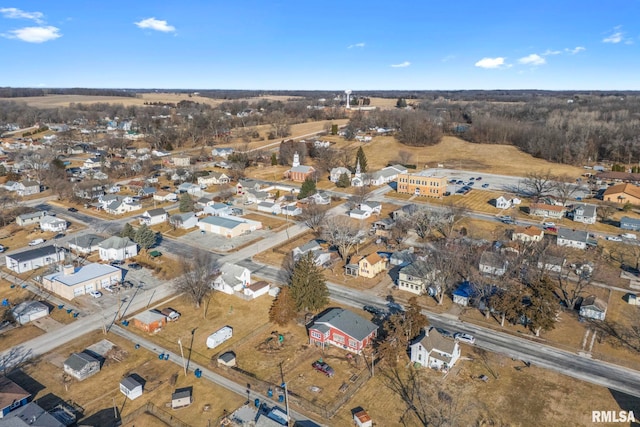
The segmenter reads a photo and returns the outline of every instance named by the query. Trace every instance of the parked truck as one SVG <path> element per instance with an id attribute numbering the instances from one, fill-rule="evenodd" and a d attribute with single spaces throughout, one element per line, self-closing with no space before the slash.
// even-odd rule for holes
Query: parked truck
<path id="1" fill-rule="evenodd" d="M 229 326 L 225 326 L 220 329 L 212 334 L 207 338 L 206 344 L 208 348 L 212 349 L 216 347 L 229 339 L 233 336 L 233 328 Z"/>
<path id="2" fill-rule="evenodd" d="M 168 307 L 161 310 L 161 313 L 166 316 L 168 322 L 169 321 L 175 321 L 179 319 L 180 315 L 180 313 L 173 309 L 169 307 Z"/>

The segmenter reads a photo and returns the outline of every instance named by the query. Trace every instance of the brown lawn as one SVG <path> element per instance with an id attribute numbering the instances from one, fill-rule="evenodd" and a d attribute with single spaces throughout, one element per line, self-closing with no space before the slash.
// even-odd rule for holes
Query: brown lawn
<path id="1" fill-rule="evenodd" d="M 192 375 L 185 377 L 180 366 L 174 363 L 158 360 L 157 354 L 141 349 L 134 349 L 133 344 L 113 334 L 105 335 L 95 332 L 86 335 L 28 364 L 23 368 L 24 374 L 15 373 L 12 378 L 29 390 L 29 377 L 42 385 L 41 389 L 35 389 L 33 398 L 45 407 L 60 398 L 66 401 L 72 401 L 84 408 L 84 416 L 89 418 L 102 411 L 101 415 L 113 414 L 112 408 L 115 402 L 124 418 L 148 402 L 152 402 L 156 406 L 192 426 L 208 426 L 208 418 L 216 419 L 222 415 L 224 409 L 232 410 L 242 404 L 244 398 L 228 391 L 205 380 L 197 379 Z M 108 357 L 99 373 L 81 382 L 74 379 L 68 382 L 66 390 L 63 378 L 62 363 L 71 353 L 80 351 L 103 339 L 107 339 L 118 346 L 113 358 Z M 119 391 L 119 380 L 130 373 L 139 374 L 146 382 L 143 395 L 134 401 L 128 400 Z M 194 390 L 194 402 L 189 408 L 173 411 L 165 406 L 175 388 L 192 386 Z M 106 418 L 99 418 L 91 425 L 108 425 Z M 202 410 L 205 404 L 211 405 L 211 409 L 204 415 Z M 162 423 L 151 423 L 155 426 Z"/>
<path id="2" fill-rule="evenodd" d="M 286 219 L 280 216 L 258 213 L 248 213 L 242 217 L 249 219 L 249 220 L 260 221 L 265 229 L 277 229 L 287 223 Z"/>

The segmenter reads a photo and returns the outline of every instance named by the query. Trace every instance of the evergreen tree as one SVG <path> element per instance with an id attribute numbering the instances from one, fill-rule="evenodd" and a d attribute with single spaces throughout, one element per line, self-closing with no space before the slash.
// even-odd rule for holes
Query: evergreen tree
<path id="1" fill-rule="evenodd" d="M 317 266 L 314 261 L 313 254 L 309 252 L 298 260 L 294 265 L 289 284 L 291 295 L 296 305 L 297 310 L 303 310 L 318 311 L 327 306 L 329 302 L 329 293 L 321 267 Z"/>
<path id="2" fill-rule="evenodd" d="M 180 198 L 179 207 L 179 211 L 182 212 L 188 212 L 193 211 L 194 207 L 194 203 L 191 197 L 188 193 L 183 193 Z"/>
<path id="3" fill-rule="evenodd" d="M 367 160 L 367 159 L 361 146 L 359 148 L 356 155 L 356 164 L 357 166 L 359 160 L 360 166 L 360 168 L 362 173 L 366 173 L 368 171 Z"/>
<path id="4" fill-rule="evenodd" d="M 336 124 L 332 124 L 331 127 L 331 135 L 337 135 L 338 133 L 338 125 Z"/>
<path id="5" fill-rule="evenodd" d="M 407 107 L 407 103 L 405 99 L 403 98 L 398 98 L 396 105 L 397 108 L 405 108 Z"/>
<path id="6" fill-rule="evenodd" d="M 156 235 L 154 231 L 149 228 L 146 224 L 142 224 L 136 231 L 133 239 L 141 248 L 148 249 L 153 246 L 156 242 Z"/>
<path id="7" fill-rule="evenodd" d="M 135 233 L 134 229 L 130 223 L 125 223 L 120 233 L 120 237 L 127 237 L 131 239 L 132 240 L 134 240 Z"/>
<path id="8" fill-rule="evenodd" d="M 348 174 L 346 173 L 344 173 L 340 175 L 339 179 L 336 184 L 337 187 L 342 188 L 346 188 L 350 186 L 350 179 Z"/>
<path id="9" fill-rule="evenodd" d="M 274 166 L 278 165 L 278 162 L 276 153 L 274 151 L 271 156 L 271 165 Z"/>
<path id="10" fill-rule="evenodd" d="M 276 298 L 273 302 L 269 312 L 269 320 L 274 323 L 283 326 L 287 324 L 294 319 L 297 313 L 295 300 L 292 298 L 290 289 L 286 287 L 282 287 Z"/>
<path id="11" fill-rule="evenodd" d="M 421 308 L 416 297 L 411 297 L 408 301 L 408 307 L 405 313 L 404 326 L 406 335 L 409 341 L 419 335 L 421 330 L 429 325 L 428 318 L 421 312 Z"/>
<path id="12" fill-rule="evenodd" d="M 312 195 L 316 193 L 316 185 L 314 180 L 309 177 L 302 183 L 301 189 L 298 195 L 298 199 L 302 199 Z"/>

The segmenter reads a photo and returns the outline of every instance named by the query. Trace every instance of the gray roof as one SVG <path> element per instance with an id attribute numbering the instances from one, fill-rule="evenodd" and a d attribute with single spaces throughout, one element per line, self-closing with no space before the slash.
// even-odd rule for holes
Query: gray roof
<path id="1" fill-rule="evenodd" d="M 35 211 L 37 212 L 32 212 L 19 215 L 18 216 L 17 218 L 19 218 L 22 220 L 24 220 L 36 218 L 40 218 L 46 215 L 45 212 L 41 211 Z"/>
<path id="2" fill-rule="evenodd" d="M 186 397 L 190 397 L 192 393 L 190 388 L 181 388 L 183 389 L 178 389 L 173 393 L 172 394 L 172 400 L 181 399 Z"/>
<path id="3" fill-rule="evenodd" d="M 576 205 L 574 211 L 581 209 L 583 210 L 582 216 L 589 217 L 595 217 L 596 215 L 596 207 L 595 205 L 587 204 L 578 204 L 580 205 Z"/>
<path id="4" fill-rule="evenodd" d="M 122 274 L 122 270 L 116 267 L 105 264 L 94 263 L 86 265 L 74 269 L 74 274 L 66 275 L 62 272 L 58 272 L 44 276 L 45 279 L 58 282 L 67 286 L 73 286 L 77 284 L 91 280 L 97 279 L 115 272 Z"/>
<path id="5" fill-rule="evenodd" d="M 480 263 L 481 266 L 487 266 L 493 268 L 500 269 L 505 268 L 506 260 L 497 253 L 488 251 L 484 251 L 481 256 Z"/>
<path id="6" fill-rule="evenodd" d="M 430 328 L 428 332 L 422 331 L 421 333 L 415 341 L 414 344 L 420 343 L 427 351 L 438 350 L 449 354 L 453 354 L 455 347 L 455 341 L 453 338 L 449 338 L 442 335 L 434 328 Z"/>
<path id="7" fill-rule="evenodd" d="M 69 245 L 75 245 L 79 247 L 86 248 L 97 245 L 106 239 L 101 236 L 94 234 L 90 233 L 90 234 L 83 235 L 75 238 L 69 241 Z"/>
<path id="8" fill-rule="evenodd" d="M 37 301 L 24 301 L 13 308 L 11 311 L 14 316 L 17 317 L 29 314 L 36 313 L 43 311 L 49 312 L 49 308 L 41 302 Z"/>
<path id="9" fill-rule="evenodd" d="M 142 387 L 142 384 L 135 380 L 132 376 L 130 376 L 123 378 L 120 382 L 120 384 L 124 386 L 127 390 L 133 390 L 138 387 Z"/>
<path id="10" fill-rule="evenodd" d="M 146 211 L 146 213 L 148 213 L 150 217 L 159 216 L 161 216 L 167 214 L 167 212 L 163 209 L 165 208 L 158 208 L 154 209 L 151 209 Z"/>
<path id="11" fill-rule="evenodd" d="M 290 168 L 290 172 L 293 172 L 308 173 L 314 171 L 316 170 L 311 166 L 301 165 Z"/>
<path id="12" fill-rule="evenodd" d="M 356 215 L 362 215 L 368 212 L 360 209 L 354 209 L 350 211 L 350 215 L 352 213 Z"/>
<path id="13" fill-rule="evenodd" d="M 64 361 L 64 365 L 75 371 L 79 371 L 83 369 L 87 365 L 93 363 L 99 363 L 99 361 L 93 357 L 88 354 L 84 353 L 73 353 L 69 358 Z"/>
<path id="14" fill-rule="evenodd" d="M 196 216 L 194 212 L 184 212 L 186 213 L 181 213 L 172 215 L 171 218 L 174 219 L 178 219 L 183 222 L 191 218 Z"/>
<path id="15" fill-rule="evenodd" d="M 121 249 L 129 247 L 136 244 L 132 240 L 127 237 L 111 236 L 100 243 L 98 247 L 105 249 Z"/>
<path id="16" fill-rule="evenodd" d="M 588 231 L 577 230 L 566 228 L 560 228 L 558 232 L 558 238 L 567 240 L 583 242 L 587 243 L 588 237 Z"/>
<path id="17" fill-rule="evenodd" d="M 40 186 L 40 184 L 39 183 L 35 181 L 31 181 L 27 180 L 28 181 L 22 181 L 22 185 L 25 187 Z"/>
<path id="18" fill-rule="evenodd" d="M 314 321 L 314 326 L 312 327 L 317 329 L 316 325 L 321 324 L 325 324 L 341 331 L 347 334 L 351 337 L 360 341 L 362 340 L 378 329 L 378 326 L 354 313 L 350 311 L 339 308 L 333 308 L 323 315 Z"/>
<path id="19" fill-rule="evenodd" d="M 633 218 L 625 216 L 620 219 L 620 223 L 623 224 L 629 224 L 640 225 L 640 219 Z"/>
<path id="20" fill-rule="evenodd" d="M 218 357 L 218 359 L 223 361 L 225 362 L 229 362 L 235 359 L 236 357 L 235 353 L 231 351 L 227 351 Z"/>
<path id="21" fill-rule="evenodd" d="M 426 261 L 417 260 L 399 270 L 404 274 L 420 279 L 426 279 L 432 273 L 433 269 Z M 414 257 L 413 253 L 407 253 L 407 257 L 408 256 Z"/>
<path id="22" fill-rule="evenodd" d="M 590 295 L 584 299 L 581 305 L 581 309 L 584 308 L 590 308 L 590 309 L 602 312 L 606 312 L 607 308 L 607 303 L 594 295 Z"/>
<path id="23" fill-rule="evenodd" d="M 321 248 L 320 244 L 315 240 L 312 240 L 294 249 L 298 249 L 298 251 L 304 254 L 305 253 L 309 251 L 316 250 Z"/>
<path id="24" fill-rule="evenodd" d="M 14 260 L 19 263 L 37 259 L 41 258 L 46 256 L 55 255 L 58 250 L 64 251 L 64 249 L 56 247 L 52 245 L 49 245 L 34 249 L 33 249 L 18 253 L 7 255 L 7 257 Z"/>
<path id="25" fill-rule="evenodd" d="M 144 311 L 133 317 L 138 320 L 144 324 L 150 324 L 159 320 L 166 319 L 166 316 L 160 313 L 151 311 Z"/>
<path id="26" fill-rule="evenodd" d="M 39 406 L 35 402 L 31 402 L 26 405 L 11 411 L 0 420 L 0 426 L 5 427 L 65 427 L 65 424 L 62 423 Z"/>
<path id="27" fill-rule="evenodd" d="M 199 221 L 201 222 L 230 229 L 232 229 L 245 222 L 243 221 L 231 218 L 218 216 L 210 216 L 202 219 Z"/>
<path id="28" fill-rule="evenodd" d="M 245 272 L 246 268 L 244 267 L 229 263 L 225 263 L 220 267 L 221 277 L 225 283 L 229 285 L 233 286 L 239 283 L 239 279 L 236 278 L 239 277 Z"/>

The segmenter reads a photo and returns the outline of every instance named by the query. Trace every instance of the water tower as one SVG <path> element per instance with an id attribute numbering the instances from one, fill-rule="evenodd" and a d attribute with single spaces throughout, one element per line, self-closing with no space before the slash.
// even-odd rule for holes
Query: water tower
<path id="1" fill-rule="evenodd" d="M 345 90 L 346 98 L 346 108 L 349 109 L 350 107 L 350 94 L 353 92 L 350 90 Z"/>

